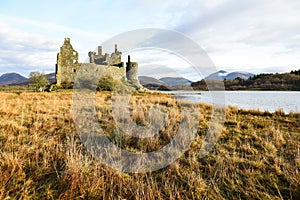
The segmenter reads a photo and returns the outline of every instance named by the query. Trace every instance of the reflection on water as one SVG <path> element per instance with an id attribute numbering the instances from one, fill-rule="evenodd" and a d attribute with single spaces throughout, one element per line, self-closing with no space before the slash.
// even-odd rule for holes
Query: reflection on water
<path id="1" fill-rule="evenodd" d="M 225 97 L 225 105 L 237 106 L 237 107 L 245 109 L 258 109 L 263 111 L 267 110 L 268 111 L 273 112 L 279 109 L 283 109 L 285 113 L 294 112 L 300 112 L 300 92 L 282 91 L 222 91 L 193 91 L 195 92 L 187 91 L 173 91 L 167 93 L 171 93 L 175 94 L 176 98 L 188 100 L 194 102 L 199 102 L 212 103 L 220 106 L 220 103 L 216 103 L 216 99 L 211 97 L 217 94 L 224 93 Z"/>

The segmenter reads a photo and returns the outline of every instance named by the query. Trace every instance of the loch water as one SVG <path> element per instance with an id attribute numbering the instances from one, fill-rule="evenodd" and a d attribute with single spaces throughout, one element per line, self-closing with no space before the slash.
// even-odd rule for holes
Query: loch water
<path id="1" fill-rule="evenodd" d="M 296 91 L 173 91 L 168 93 L 174 94 L 176 98 L 181 99 L 188 100 L 192 102 L 202 102 L 217 105 L 234 106 L 243 109 L 251 109 L 265 111 L 274 112 L 281 109 L 286 113 L 295 112 L 300 112 L 300 92 Z"/>

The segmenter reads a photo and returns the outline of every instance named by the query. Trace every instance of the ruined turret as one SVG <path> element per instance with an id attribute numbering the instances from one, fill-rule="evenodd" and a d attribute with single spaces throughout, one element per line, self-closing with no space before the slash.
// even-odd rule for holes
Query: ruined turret
<path id="1" fill-rule="evenodd" d="M 70 42 L 70 38 L 64 38 L 64 43 L 60 49 L 60 51 L 57 55 L 56 74 L 56 82 L 59 86 L 63 83 L 72 83 L 75 78 L 79 67 L 78 58 L 78 52 L 74 50 L 74 49 Z"/>
<path id="2" fill-rule="evenodd" d="M 122 52 L 119 51 L 117 44 L 115 44 L 113 53 L 102 53 L 102 46 L 98 46 L 98 52 L 91 51 L 88 53 L 89 59 L 89 63 L 78 63 L 78 55 L 77 51 L 75 51 L 70 42 L 70 38 L 65 38 L 64 43 L 61 47 L 60 51 L 57 55 L 56 74 L 56 81 L 57 85 L 66 86 L 71 86 L 75 82 L 77 74 L 81 75 L 89 72 L 92 77 L 97 83 L 97 79 L 102 77 L 93 77 L 97 72 L 102 71 L 101 76 L 106 76 L 116 80 L 126 81 L 132 85 L 137 89 L 143 88 L 142 87 L 139 82 L 138 77 L 138 63 L 130 61 L 130 56 L 128 56 L 128 62 L 126 62 L 126 67 L 124 67 L 124 63 L 121 62 L 121 58 Z M 82 68 L 85 70 L 78 70 Z"/>
<path id="3" fill-rule="evenodd" d="M 128 62 L 126 62 L 126 77 L 128 81 L 128 82 L 132 84 L 138 88 L 142 87 L 141 86 L 141 85 L 138 79 L 138 63 L 136 62 L 132 62 L 130 58 L 130 55 L 128 55 Z"/>

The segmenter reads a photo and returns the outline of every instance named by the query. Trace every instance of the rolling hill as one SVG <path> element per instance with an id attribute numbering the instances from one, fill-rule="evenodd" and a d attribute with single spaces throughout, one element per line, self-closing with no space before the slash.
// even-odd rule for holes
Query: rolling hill
<path id="1" fill-rule="evenodd" d="M 0 76 L 0 85 L 26 85 L 30 84 L 30 80 L 27 78 L 17 73 L 6 73 Z M 55 83 L 55 73 L 48 73 L 50 74 L 46 74 L 45 73 L 46 77 L 50 83 Z"/>
<path id="2" fill-rule="evenodd" d="M 205 80 L 233 80 L 237 78 L 240 78 L 246 80 L 249 78 L 254 76 L 254 74 L 247 72 L 235 71 L 237 72 L 230 72 L 230 73 L 226 71 L 222 70 L 219 71 L 214 73 L 213 73 L 206 77 Z"/>
<path id="3" fill-rule="evenodd" d="M 15 73 L 6 73 L 0 76 L 0 85 L 15 85 L 21 82 L 28 80 L 26 77 L 19 75 L 21 74 Z"/>
<path id="4" fill-rule="evenodd" d="M 159 80 L 167 84 L 172 85 L 191 85 L 192 81 L 189 80 L 181 77 L 162 77 L 164 78 L 160 78 Z"/>
<path id="5" fill-rule="evenodd" d="M 140 82 L 143 86 L 148 85 L 155 85 L 159 86 L 162 85 L 166 85 L 166 83 L 155 78 L 147 76 L 140 76 L 138 77 Z"/>

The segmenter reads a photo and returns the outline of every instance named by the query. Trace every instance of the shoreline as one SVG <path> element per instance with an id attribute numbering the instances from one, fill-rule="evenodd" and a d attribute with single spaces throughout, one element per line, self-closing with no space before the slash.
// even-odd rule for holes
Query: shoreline
<path id="1" fill-rule="evenodd" d="M 2 175 L 0 182 L 0 197 L 6 199 L 72 199 L 79 197 L 94 199 L 111 199 L 115 197 L 122 199 L 171 199 L 175 197 L 179 199 L 254 199 L 263 199 L 267 196 L 272 199 L 289 198 L 296 199 L 300 197 L 300 150 L 300 114 L 290 114 L 278 113 L 266 114 L 262 112 L 246 111 L 231 107 L 226 108 L 226 117 L 219 136 L 214 146 L 206 156 L 200 158 L 203 146 L 211 121 L 211 106 L 202 104 L 196 107 L 191 103 L 183 102 L 192 111 L 199 108 L 199 121 L 197 133 L 189 149 L 174 162 L 168 166 L 159 170 L 146 173 L 126 173 L 115 170 L 107 166 L 91 155 L 84 145 L 77 131 L 72 113 L 72 105 L 73 95 L 72 91 L 48 93 L 1 93 L 0 104 L 0 168 Z M 137 93 L 131 97 L 132 110 L 130 112 L 134 122 L 143 127 L 149 127 L 149 117 L 147 113 L 155 104 L 168 113 L 167 124 L 160 133 L 151 138 L 134 138 L 117 128 L 112 113 L 112 92 L 96 92 L 95 115 L 106 136 L 119 147 L 132 153 L 151 152 L 162 148 L 175 136 L 182 118 L 180 108 L 174 99 L 169 95 Z M 154 115 L 155 119 L 159 119 L 159 115 Z"/>

